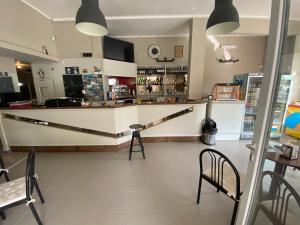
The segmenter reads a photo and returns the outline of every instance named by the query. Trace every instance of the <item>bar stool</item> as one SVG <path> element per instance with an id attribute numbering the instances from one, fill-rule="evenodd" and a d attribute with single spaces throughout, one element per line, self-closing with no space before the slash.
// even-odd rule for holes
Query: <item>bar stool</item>
<path id="1" fill-rule="evenodd" d="M 140 124 L 132 124 L 134 125 L 130 125 L 129 128 L 133 130 L 131 142 L 130 149 L 129 160 L 131 160 L 132 152 L 142 152 L 143 156 L 144 160 L 145 159 L 144 148 L 141 137 L 140 132 L 140 131 L 144 129 L 144 126 Z M 139 144 L 141 148 L 140 150 L 133 151 L 133 146 L 135 138 L 136 139 L 138 139 L 139 143 Z"/>

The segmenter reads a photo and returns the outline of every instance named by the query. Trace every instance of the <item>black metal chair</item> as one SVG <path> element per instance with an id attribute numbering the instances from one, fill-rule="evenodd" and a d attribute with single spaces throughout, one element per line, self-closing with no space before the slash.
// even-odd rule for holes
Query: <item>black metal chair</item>
<path id="1" fill-rule="evenodd" d="M 144 160 L 145 159 L 144 146 L 142 142 L 142 137 L 141 139 L 140 131 L 144 129 L 144 126 L 140 124 L 134 124 L 128 127 L 133 130 L 131 142 L 130 146 L 129 159 L 130 160 L 131 160 L 132 152 L 142 152 L 143 156 Z M 136 140 L 137 138 L 141 149 L 139 150 L 134 151 L 133 149 L 134 143 L 135 138 Z"/>
<path id="2" fill-rule="evenodd" d="M 242 193 L 240 189 L 240 176 L 237 170 L 231 161 L 223 154 L 218 151 L 211 149 L 206 149 L 201 152 L 199 156 L 200 168 L 200 176 L 198 190 L 197 203 L 198 205 L 200 201 L 200 197 L 202 182 L 203 179 L 218 189 L 216 190 L 225 194 L 229 197 L 235 202 L 234 207 L 233 213 L 231 221 L 231 225 L 234 225 L 239 204 Z M 224 176 L 224 172 L 231 171 L 234 175 L 234 190 L 229 190 L 225 187 Z M 210 160 L 210 168 L 207 172 L 203 170 L 203 158 L 206 154 Z M 225 165 L 227 169 L 225 169 Z"/>
<path id="3" fill-rule="evenodd" d="M 0 156 L 0 177 L 3 175 L 4 176 L 6 181 L 8 182 L 9 180 L 8 172 L 9 172 L 6 168 L 1 155 Z"/>
<path id="4" fill-rule="evenodd" d="M 283 177 L 278 174 L 271 171 L 264 171 L 262 177 L 260 186 L 260 190 L 257 203 L 252 221 L 254 225 L 259 211 L 262 211 L 268 218 L 272 223 L 278 225 L 282 225 L 299 224 L 300 218 L 300 196 L 295 190 Z M 268 182 L 266 182 L 263 182 L 268 175 L 273 180 L 274 178 L 278 187 L 275 194 L 274 194 L 272 199 L 264 200 L 264 184 Z M 292 207 L 289 207 L 290 203 L 294 200 Z"/>
<path id="5" fill-rule="evenodd" d="M 35 172 L 35 153 L 31 151 L 28 155 L 26 169 L 26 177 L 21 178 L 4 183 L 0 185 L 0 215 L 4 220 L 6 217 L 4 211 L 9 208 L 14 207 L 21 204 L 26 204 L 26 206 L 29 206 L 38 224 L 42 225 L 41 219 L 39 217 L 33 204 L 36 200 L 32 198 L 32 194 L 35 187 L 42 203 L 45 202 L 37 182 L 37 175 Z"/>

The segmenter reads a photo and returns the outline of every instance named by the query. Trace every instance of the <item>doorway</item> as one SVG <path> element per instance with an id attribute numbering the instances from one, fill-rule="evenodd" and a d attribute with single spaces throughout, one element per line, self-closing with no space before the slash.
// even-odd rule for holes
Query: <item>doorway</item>
<path id="1" fill-rule="evenodd" d="M 31 66 L 31 64 L 27 62 L 17 61 L 16 62 L 16 66 L 18 79 L 18 83 L 22 97 L 25 101 L 26 100 L 36 101 L 36 93 L 35 89 L 33 76 Z"/>
<path id="2" fill-rule="evenodd" d="M 298 58 L 300 43 L 300 25 L 299 21 L 295 20 L 295 16 L 300 12 L 299 1 L 293 0 L 280 0 L 276 1 L 272 1 L 272 9 L 270 29 L 263 82 L 262 88 L 260 96 L 254 137 L 252 145 L 248 146 L 251 152 L 246 189 L 244 193 L 236 224 L 243 225 L 262 225 L 275 224 L 286 225 L 299 224 L 300 216 L 300 156 L 299 152 L 300 126 L 300 94 L 299 90 L 300 70 L 300 62 Z M 275 129 L 274 122 L 279 116 L 284 118 L 282 133 L 278 139 L 274 139 L 271 132 Z M 282 99 L 288 99 L 287 107 L 279 107 L 281 103 Z M 286 80 L 286 75 L 293 76 L 293 82 Z M 290 83 L 287 88 L 282 88 L 286 83 Z M 289 97 L 286 93 L 291 93 Z"/>

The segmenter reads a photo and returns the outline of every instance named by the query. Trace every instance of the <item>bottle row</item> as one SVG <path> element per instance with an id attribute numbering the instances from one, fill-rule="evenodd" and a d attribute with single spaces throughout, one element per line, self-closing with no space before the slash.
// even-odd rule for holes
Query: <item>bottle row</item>
<path id="1" fill-rule="evenodd" d="M 140 75 L 164 75 L 165 73 L 165 67 L 150 66 L 146 66 L 144 67 L 138 67 L 137 70 L 137 74 Z"/>
<path id="2" fill-rule="evenodd" d="M 156 76 L 158 77 L 138 77 L 137 80 L 137 85 L 186 85 L 187 83 L 187 81 L 185 77 L 175 77 L 171 79 L 170 78 L 166 79 L 163 79 L 163 77 Z"/>
<path id="3" fill-rule="evenodd" d="M 187 74 L 188 70 L 187 66 L 178 66 L 174 67 L 167 67 L 166 70 L 166 74 L 176 74 L 174 75 L 181 74 Z"/>
<path id="4" fill-rule="evenodd" d="M 188 73 L 188 69 L 187 66 L 175 66 L 169 67 L 147 66 L 139 66 L 137 69 L 137 74 L 140 75 L 163 75 L 168 74 L 183 75 Z"/>

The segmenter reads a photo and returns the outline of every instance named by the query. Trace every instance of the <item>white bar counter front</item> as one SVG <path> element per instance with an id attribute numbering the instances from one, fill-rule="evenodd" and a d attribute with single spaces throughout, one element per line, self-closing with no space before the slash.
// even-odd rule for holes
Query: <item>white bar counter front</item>
<path id="1" fill-rule="evenodd" d="M 73 108 L 41 108 L 19 109 L 4 109 L 0 110 L 0 136 L 4 150 L 23 151 L 27 151 L 31 149 L 38 151 L 110 151 L 119 150 L 128 146 L 131 139 L 131 133 L 129 126 L 133 124 L 144 124 L 146 129 L 140 132 L 145 142 L 159 142 L 172 141 L 176 142 L 185 141 L 198 141 L 201 134 L 201 127 L 206 115 L 206 101 L 192 101 L 187 103 L 177 104 L 158 104 L 130 105 L 111 107 L 95 107 L 87 108 L 83 107 Z M 217 140 L 239 140 L 244 111 L 244 102 L 213 102 L 211 109 L 211 118 L 216 121 L 218 129 Z"/>

